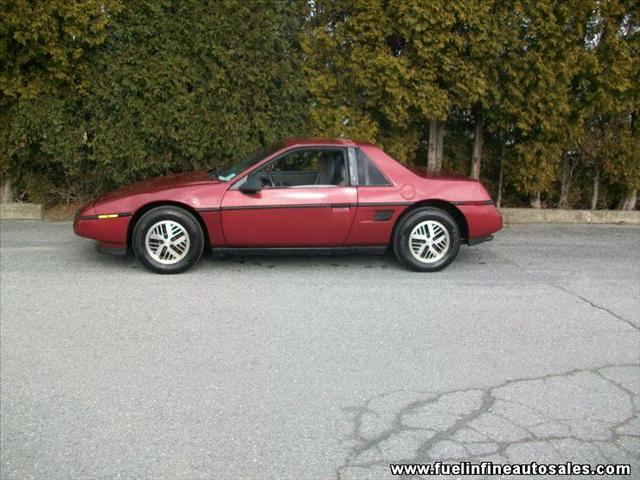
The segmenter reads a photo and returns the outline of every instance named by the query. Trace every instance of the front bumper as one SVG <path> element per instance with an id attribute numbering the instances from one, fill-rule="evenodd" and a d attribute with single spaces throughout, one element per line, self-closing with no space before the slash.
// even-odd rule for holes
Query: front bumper
<path id="1" fill-rule="evenodd" d="M 131 216 L 119 216 L 115 218 L 81 217 L 79 215 L 75 220 L 73 226 L 76 235 L 98 241 L 98 249 L 102 251 L 123 250 L 126 254 L 128 228 L 131 220 Z"/>

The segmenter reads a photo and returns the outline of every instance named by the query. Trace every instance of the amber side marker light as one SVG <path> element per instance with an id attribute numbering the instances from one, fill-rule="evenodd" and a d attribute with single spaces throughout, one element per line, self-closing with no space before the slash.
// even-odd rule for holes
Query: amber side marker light
<path id="1" fill-rule="evenodd" d="M 103 219 L 116 218 L 120 215 L 116 214 L 101 214 L 103 215 L 98 215 L 97 219 Z"/>

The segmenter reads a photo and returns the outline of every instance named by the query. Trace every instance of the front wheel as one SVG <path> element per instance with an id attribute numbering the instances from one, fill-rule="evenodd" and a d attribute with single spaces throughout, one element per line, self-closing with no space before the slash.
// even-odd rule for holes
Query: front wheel
<path id="1" fill-rule="evenodd" d="M 188 211 L 175 207 L 166 206 L 153 208 L 144 214 L 139 220 L 135 226 L 132 239 L 133 249 L 136 256 L 147 269 L 157 273 L 179 273 L 185 271 L 198 261 L 202 255 L 204 244 L 204 237 L 202 229 L 198 221 Z"/>
<path id="2" fill-rule="evenodd" d="M 417 209 L 406 216 L 397 227 L 394 236 L 394 251 L 401 264 L 410 269 L 425 272 L 442 270 L 453 261 L 458 252 L 460 244 L 460 231 L 456 222 L 447 212 L 436 208 L 425 207 Z"/>

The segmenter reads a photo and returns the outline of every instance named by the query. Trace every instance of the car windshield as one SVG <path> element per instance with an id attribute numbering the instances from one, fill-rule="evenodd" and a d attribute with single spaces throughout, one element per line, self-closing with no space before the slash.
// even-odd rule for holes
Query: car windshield
<path id="1" fill-rule="evenodd" d="M 284 143 L 276 143 L 266 147 L 262 147 L 256 151 L 246 159 L 227 167 L 223 167 L 209 172 L 211 176 L 223 181 L 229 181 L 240 173 L 283 147 Z"/>

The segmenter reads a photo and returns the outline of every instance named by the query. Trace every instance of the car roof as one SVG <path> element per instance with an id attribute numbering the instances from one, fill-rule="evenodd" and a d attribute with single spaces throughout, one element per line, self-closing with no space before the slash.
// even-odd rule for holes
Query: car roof
<path id="1" fill-rule="evenodd" d="M 345 146 L 357 146 L 357 143 L 351 140 L 343 138 L 331 138 L 312 137 L 308 138 L 289 138 L 284 141 L 285 146 L 289 147 L 294 146 L 316 146 L 320 145 Z"/>

